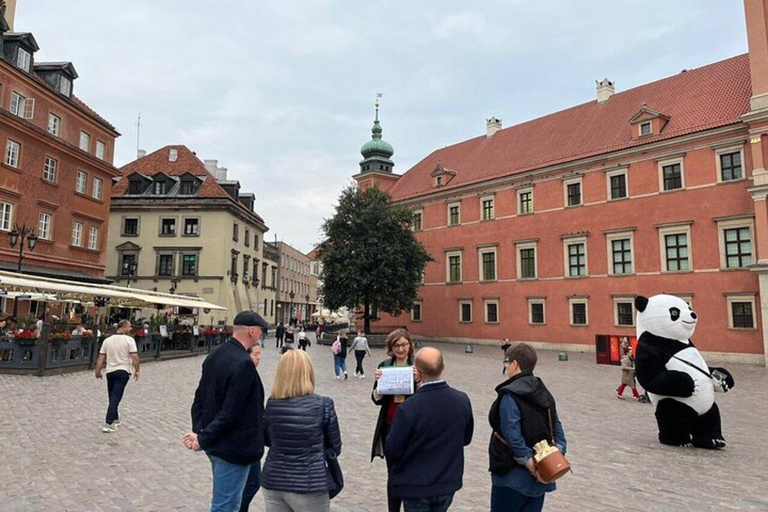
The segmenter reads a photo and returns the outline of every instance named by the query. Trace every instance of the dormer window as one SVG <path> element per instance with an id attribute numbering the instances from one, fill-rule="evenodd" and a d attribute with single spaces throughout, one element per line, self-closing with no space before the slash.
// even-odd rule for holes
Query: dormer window
<path id="1" fill-rule="evenodd" d="M 143 190 L 142 191 L 143 188 L 141 180 L 135 180 L 135 179 L 129 181 L 129 194 L 141 194 Z"/>
<path id="2" fill-rule="evenodd" d="M 31 58 L 31 54 L 22 48 L 19 47 L 17 57 L 17 66 L 26 72 L 30 72 Z"/>
<path id="3" fill-rule="evenodd" d="M 192 195 L 196 193 L 197 187 L 197 181 L 189 179 L 183 179 L 180 184 L 180 194 L 185 195 Z"/>
<path id="4" fill-rule="evenodd" d="M 60 79 L 59 89 L 62 94 L 68 97 L 71 95 L 72 87 L 72 81 L 68 78 L 63 75 Z"/>
<path id="5" fill-rule="evenodd" d="M 639 127 L 640 133 L 638 133 L 642 136 L 649 135 L 652 133 L 652 125 L 650 121 L 646 122 L 640 123 Z"/>
<path id="6" fill-rule="evenodd" d="M 444 180 L 443 176 L 437 176 L 436 179 L 436 186 L 440 187 L 443 186 L 444 182 Z"/>
<path id="7" fill-rule="evenodd" d="M 153 194 L 156 195 L 165 195 L 166 193 L 166 182 L 164 181 L 155 181 L 153 187 Z"/>

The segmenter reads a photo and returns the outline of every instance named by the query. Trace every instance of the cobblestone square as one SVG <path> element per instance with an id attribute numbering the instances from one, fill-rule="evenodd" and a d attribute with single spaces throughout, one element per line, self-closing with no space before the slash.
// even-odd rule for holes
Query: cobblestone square
<path id="1" fill-rule="evenodd" d="M 46 377 L 0 375 L 0 511 L 188 510 L 203 511 L 208 509 L 211 484 L 210 467 L 204 455 L 184 450 L 180 438 L 190 425 L 189 410 L 204 358 L 199 357 L 144 364 L 140 382 L 129 384 L 121 409 L 123 425 L 115 435 L 100 432 L 106 407 L 106 384 L 85 372 Z M 761 368 L 727 364 L 737 383 L 733 392 L 718 396 L 728 448 L 720 452 L 663 447 L 657 443 L 652 406 L 614 398 L 621 369 L 594 364 L 594 354 L 570 354 L 570 361 L 558 362 L 556 352 L 541 352 L 537 370 L 555 396 L 567 436 L 574 473 L 563 478 L 556 492 L 548 496 L 546 510 L 768 510 L 768 449 L 764 440 L 768 410 L 768 370 Z M 335 398 L 344 443 L 341 460 L 346 480 L 345 490 L 332 502 L 332 510 L 354 512 L 385 510 L 385 463 L 379 460 L 369 463 L 370 444 L 377 412 L 369 397 L 374 366 L 385 357 L 383 350 L 374 348 L 374 358 L 365 360 L 369 378 L 335 382 L 330 347 L 310 347 L 317 375 L 318 392 Z M 451 385 L 470 394 L 476 419 L 475 439 L 466 451 L 465 486 L 456 496 L 452 511 L 488 511 L 490 480 L 487 470 L 488 409 L 494 397 L 493 387 L 502 381 L 500 349 L 477 345 L 473 354 L 465 354 L 461 345 L 440 345 L 446 354 L 446 378 Z M 270 339 L 259 370 L 268 394 L 279 355 Z M 251 510 L 263 510 L 263 499 L 259 493 Z M 354 370 L 353 358 L 348 359 L 350 372 Z"/>

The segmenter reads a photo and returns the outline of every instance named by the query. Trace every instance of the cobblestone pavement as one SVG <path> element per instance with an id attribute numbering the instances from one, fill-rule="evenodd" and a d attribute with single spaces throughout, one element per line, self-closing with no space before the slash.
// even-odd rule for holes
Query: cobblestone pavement
<path id="1" fill-rule="evenodd" d="M 0 510 L 90 511 L 101 510 L 206 510 L 210 497 L 210 467 L 204 455 L 184 450 L 180 438 L 189 425 L 189 411 L 203 356 L 144 365 L 141 382 L 129 384 L 121 409 L 124 424 L 116 434 L 100 433 L 106 406 L 106 384 L 85 372 L 47 377 L 0 375 Z M 572 354 L 568 362 L 558 362 L 556 352 L 541 352 L 538 370 L 557 399 L 568 442 L 574 473 L 563 478 L 557 491 L 547 497 L 547 510 L 768 510 L 768 449 L 765 440 L 768 411 L 768 369 L 730 365 L 737 384 L 735 391 L 718 397 L 729 447 L 719 452 L 663 447 L 657 443 L 652 406 L 616 399 L 614 389 L 619 382 L 620 369 L 595 365 L 592 354 Z M 380 460 L 369 463 L 370 444 L 377 411 L 369 399 L 372 379 L 334 381 L 330 348 L 313 346 L 309 350 L 315 360 L 319 393 L 334 396 L 340 419 L 344 446 L 341 461 L 347 482 L 343 493 L 333 501 L 332 510 L 356 512 L 385 510 L 385 464 Z M 487 411 L 494 397 L 493 387 L 501 381 L 501 351 L 493 347 L 475 347 L 474 354 L 463 354 L 463 346 L 443 345 L 447 366 L 446 377 L 450 384 L 470 394 L 477 422 L 474 442 L 466 451 L 465 481 L 451 511 L 488 511 L 490 481 L 487 471 Z M 264 353 L 260 370 L 268 394 L 278 357 L 273 342 Z M 374 358 L 365 360 L 369 373 L 384 356 L 383 350 L 374 350 Z M 263 510 L 263 500 L 259 493 L 251 510 Z"/>

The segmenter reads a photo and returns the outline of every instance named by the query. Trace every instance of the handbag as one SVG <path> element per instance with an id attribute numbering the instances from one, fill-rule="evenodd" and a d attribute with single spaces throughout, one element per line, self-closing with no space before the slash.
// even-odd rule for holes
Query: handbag
<path id="1" fill-rule="evenodd" d="M 325 447 L 324 453 L 326 469 L 329 497 L 331 500 L 340 493 L 344 486 L 344 482 L 342 470 L 335 451 L 332 447 Z M 327 397 L 323 397 L 324 429 L 330 424 L 330 401 Z"/>
<path id="2" fill-rule="evenodd" d="M 555 445 L 551 409 L 547 409 L 550 429 L 550 434 L 551 446 L 548 440 L 541 441 L 534 446 L 535 451 L 534 460 L 536 468 L 544 481 L 551 483 L 563 476 L 568 472 L 572 472 L 570 463 Z"/>

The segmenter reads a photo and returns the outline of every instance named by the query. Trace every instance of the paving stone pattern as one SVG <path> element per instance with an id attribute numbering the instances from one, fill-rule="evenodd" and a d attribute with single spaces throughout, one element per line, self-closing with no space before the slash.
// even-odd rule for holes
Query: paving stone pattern
<path id="1" fill-rule="evenodd" d="M 106 383 L 85 372 L 46 377 L 0 375 L 0 511 L 126 511 L 208 510 L 211 484 L 210 467 L 205 455 L 185 450 L 180 437 L 190 427 L 189 410 L 204 357 L 200 357 L 144 364 L 140 383 L 130 382 L 120 411 L 124 424 L 115 435 L 100 432 L 106 408 Z M 556 492 L 548 495 L 545 509 L 583 511 L 620 510 L 768 510 L 768 450 L 766 422 L 768 415 L 768 369 L 730 365 L 737 385 L 733 392 L 718 397 L 729 447 L 721 452 L 671 448 L 658 445 L 652 406 L 616 399 L 614 389 L 619 384 L 620 368 L 596 365 L 592 354 L 571 354 L 568 362 L 559 362 L 555 352 L 541 352 L 537 374 L 543 377 L 556 398 L 568 441 L 574 473 L 563 478 Z M 371 437 L 378 411 L 369 398 L 373 378 L 334 381 L 331 348 L 314 345 L 309 349 L 316 366 L 318 392 L 334 397 L 341 424 L 343 451 L 341 459 L 347 486 L 331 507 L 341 512 L 384 511 L 386 468 L 383 460 L 369 461 Z M 493 387 L 502 381 L 500 349 L 477 346 L 473 354 L 463 354 L 463 346 L 441 344 L 446 356 L 446 377 L 451 385 L 470 394 L 476 419 L 475 439 L 467 450 L 464 487 L 456 496 L 451 511 L 480 511 L 489 509 L 490 480 L 487 470 L 487 411 L 494 397 Z M 268 394 L 278 359 L 273 340 L 269 340 L 259 369 Z M 385 356 L 383 350 L 375 349 L 373 359 L 365 359 L 369 374 Z M 250 510 L 264 510 L 261 492 Z M 350 372 L 355 365 L 351 356 L 348 361 Z"/>

